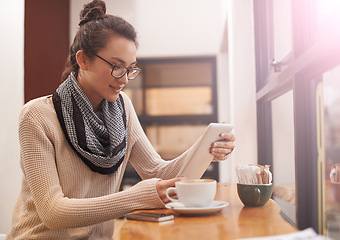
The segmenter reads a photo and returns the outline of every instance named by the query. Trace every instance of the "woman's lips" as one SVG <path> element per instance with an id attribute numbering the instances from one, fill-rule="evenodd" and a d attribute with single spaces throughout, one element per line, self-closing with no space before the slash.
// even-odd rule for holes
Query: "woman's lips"
<path id="1" fill-rule="evenodd" d="M 119 93 L 123 88 L 123 86 L 115 86 L 109 85 L 114 91 Z"/>

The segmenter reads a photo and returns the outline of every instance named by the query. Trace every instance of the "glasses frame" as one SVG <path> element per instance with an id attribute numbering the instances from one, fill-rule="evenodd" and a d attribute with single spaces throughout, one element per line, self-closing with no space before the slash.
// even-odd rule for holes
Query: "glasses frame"
<path id="1" fill-rule="evenodd" d="M 107 63 L 112 67 L 111 74 L 112 77 L 119 78 L 123 77 L 126 73 L 127 75 L 128 80 L 133 80 L 138 76 L 141 71 L 141 69 L 136 67 L 130 68 L 125 67 L 121 65 L 115 65 L 108 61 L 96 54 L 94 55 L 103 61 Z M 122 74 L 118 76 L 114 76 L 113 74 L 113 70 L 114 71 L 116 67 L 119 67 L 117 66 L 125 68 L 125 70 Z M 135 77 L 129 78 L 128 76 L 131 71 L 138 71 L 138 72 Z"/>

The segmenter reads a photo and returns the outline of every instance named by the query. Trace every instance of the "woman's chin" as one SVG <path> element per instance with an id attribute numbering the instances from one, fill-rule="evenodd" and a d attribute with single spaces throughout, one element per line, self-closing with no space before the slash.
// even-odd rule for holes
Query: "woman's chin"
<path id="1" fill-rule="evenodd" d="M 108 102 L 113 102 L 117 100 L 118 99 L 118 95 L 114 95 L 116 96 L 112 96 L 105 98 Z"/>

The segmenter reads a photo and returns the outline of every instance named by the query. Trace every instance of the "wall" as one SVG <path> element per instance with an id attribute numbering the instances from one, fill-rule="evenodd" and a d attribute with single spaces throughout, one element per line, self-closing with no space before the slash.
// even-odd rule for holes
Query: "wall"
<path id="1" fill-rule="evenodd" d="M 218 96 L 218 122 L 222 122 L 233 123 L 231 119 L 231 108 L 230 104 L 231 100 L 230 101 L 231 93 L 230 84 L 228 80 L 229 79 L 228 64 L 229 66 L 228 57 L 228 52 L 223 51 L 217 55 L 217 68 L 219 69 L 217 74 L 218 84 L 217 92 Z M 222 182 L 232 182 L 232 168 L 234 159 L 232 154 L 227 161 L 220 161 L 219 172 L 219 180 Z M 226 43 L 228 38 L 225 38 Z"/>
<path id="2" fill-rule="evenodd" d="M 30 0 L 25 2 L 25 45 L 24 60 L 25 64 L 24 83 L 24 93 L 26 102 L 35 98 L 48 95 L 54 93 L 60 83 L 62 73 L 64 69 L 66 59 L 68 55 L 69 41 L 69 0 L 48 1 L 44 0 Z"/>
<path id="3" fill-rule="evenodd" d="M 237 137 L 237 147 L 229 160 L 221 163 L 220 174 L 220 180 L 224 182 L 236 181 L 234 167 L 242 163 L 257 163 L 256 106 L 254 41 L 253 24 L 253 6 L 251 0 L 232 0 L 228 1 L 222 0 L 175 0 L 171 1 L 149 0 L 133 0 L 121 1 L 107 1 L 107 12 L 122 17 L 134 25 L 138 33 L 139 45 L 137 56 L 145 58 L 156 57 L 189 56 L 197 56 L 208 55 L 217 56 L 218 64 L 218 86 L 219 120 L 234 123 L 234 132 Z M 71 0 L 70 38 L 73 38 L 78 27 L 79 17 L 79 12 L 87 1 Z"/>
<path id="4" fill-rule="evenodd" d="M 236 147 L 232 156 L 229 169 L 231 169 L 231 181 L 236 182 L 235 166 L 242 164 L 257 164 L 257 158 L 256 105 L 255 51 L 254 40 L 253 5 L 251 0 L 231 0 L 228 6 L 228 36 L 229 74 L 229 85 L 228 93 L 230 96 L 230 106 L 231 122 L 234 123 L 234 131 L 236 138 Z"/>
<path id="5" fill-rule="evenodd" d="M 24 0 L 13 0 L 11 1 L 3 1 L 1 7 L 0 22 L 1 42 L 0 46 L 1 58 L 0 70 L 1 74 L 0 89 L 1 89 L 0 100 L 2 104 L 2 112 L 0 120 L 0 183 L 0 233 L 6 233 L 10 227 L 12 211 L 20 188 L 21 178 L 21 173 L 19 163 L 19 147 L 17 130 L 18 128 L 18 118 L 20 110 L 24 102 L 23 84 L 24 74 Z"/>
<path id="6" fill-rule="evenodd" d="M 133 25 L 138 33 L 139 48 L 137 53 L 138 57 L 158 57 L 181 56 L 216 55 L 220 50 L 222 35 L 225 23 L 226 14 L 225 7 L 226 3 L 222 0 L 184 0 L 174 0 L 170 1 L 160 0 L 145 0 L 141 1 L 135 0 L 127 0 L 123 1 L 115 0 L 106 1 L 108 13 L 122 17 Z M 70 28 L 71 30 L 70 37 L 72 41 L 78 27 L 79 19 L 79 13 L 84 4 L 88 2 L 87 0 L 71 0 L 71 17 Z"/>

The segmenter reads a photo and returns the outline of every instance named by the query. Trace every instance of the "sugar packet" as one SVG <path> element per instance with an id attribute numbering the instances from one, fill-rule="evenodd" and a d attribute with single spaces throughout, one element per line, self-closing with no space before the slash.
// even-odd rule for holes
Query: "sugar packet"
<path id="1" fill-rule="evenodd" d="M 268 184 L 272 182 L 272 174 L 269 169 L 271 165 L 263 165 L 265 166 L 259 165 L 253 165 L 251 164 L 247 166 L 245 165 L 241 165 L 236 168 L 237 178 L 238 176 L 238 182 L 242 184 Z"/>

